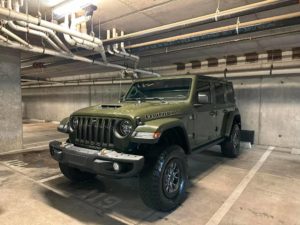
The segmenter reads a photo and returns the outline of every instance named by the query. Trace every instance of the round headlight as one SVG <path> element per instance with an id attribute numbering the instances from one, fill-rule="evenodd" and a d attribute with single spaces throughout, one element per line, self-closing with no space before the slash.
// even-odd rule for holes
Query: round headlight
<path id="1" fill-rule="evenodd" d="M 78 127 L 79 122 L 77 117 L 73 117 L 75 118 L 72 118 L 71 122 L 71 126 L 74 130 L 75 129 Z"/>
<path id="2" fill-rule="evenodd" d="M 133 130 L 133 126 L 131 122 L 127 120 L 124 120 L 120 122 L 118 127 L 118 131 L 119 135 L 123 136 L 121 137 L 125 137 L 129 135 L 130 135 Z"/>

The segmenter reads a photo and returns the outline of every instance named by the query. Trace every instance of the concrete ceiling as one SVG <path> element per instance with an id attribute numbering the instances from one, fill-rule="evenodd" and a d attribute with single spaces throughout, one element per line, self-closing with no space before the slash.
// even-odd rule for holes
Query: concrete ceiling
<path id="1" fill-rule="evenodd" d="M 106 29 L 116 28 L 129 33 L 170 23 L 200 16 L 215 12 L 218 4 L 218 0 L 120 0 L 101 0 L 97 10 L 94 15 L 93 20 L 95 34 L 98 36 L 100 27 L 101 38 L 105 39 L 104 33 Z M 241 55 L 248 52 L 258 51 L 260 52 L 270 49 L 299 47 L 300 33 L 293 33 L 295 34 L 283 35 L 276 37 L 260 39 L 252 41 L 247 41 L 224 45 L 220 45 L 213 47 L 199 48 L 180 51 L 174 53 L 156 54 L 158 52 L 166 52 L 164 48 L 153 52 L 139 52 L 140 55 L 151 55 L 142 58 L 141 66 L 146 67 L 150 67 L 167 65 L 179 62 L 188 62 L 192 60 L 202 60 L 211 57 L 222 57 L 226 55 L 234 54 Z M 44 78 L 85 73 L 104 72 L 112 70 L 79 62 L 69 62 L 66 64 L 58 63 L 43 69 L 23 69 L 22 74 L 29 76 L 40 77 Z M 240 18 L 241 21 L 249 21 L 262 18 L 299 11 L 300 6 L 297 5 L 252 15 Z M 177 31 L 172 33 L 156 36 L 155 39 L 169 35 L 174 35 L 191 31 L 199 30 L 203 30 L 235 23 L 234 19 L 192 28 L 182 31 Z M 258 0 L 220 0 L 220 11 L 252 3 L 259 2 Z M 51 11 L 49 7 L 49 0 L 40 0 L 42 11 L 49 16 Z M 32 15 L 37 14 L 37 7 L 39 0 L 29 1 L 29 7 Z M 62 61 L 58 58 L 48 57 L 50 58 L 36 59 L 35 62 Z M 22 53 L 23 59 L 33 56 L 29 53 Z M 32 61 L 28 63 L 23 63 L 24 67 L 32 64 Z M 133 41 L 132 42 L 147 40 L 147 38 Z M 117 61 L 117 58 L 109 58 L 113 61 Z M 204 43 L 194 43 L 193 45 L 206 44 Z M 121 60 L 119 64 L 125 64 Z"/>

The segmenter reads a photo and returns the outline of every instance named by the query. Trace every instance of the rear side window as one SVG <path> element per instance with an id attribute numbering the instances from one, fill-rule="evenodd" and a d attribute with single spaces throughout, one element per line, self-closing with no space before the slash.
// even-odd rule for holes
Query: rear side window
<path id="1" fill-rule="evenodd" d="M 234 93 L 233 86 L 229 84 L 227 86 L 226 84 L 227 94 L 227 101 L 230 103 L 235 103 Z"/>
<path id="2" fill-rule="evenodd" d="M 226 89 L 225 84 L 219 83 L 215 83 L 215 96 L 216 104 L 225 104 L 225 91 Z"/>
<path id="3" fill-rule="evenodd" d="M 209 98 L 209 103 L 211 103 L 211 94 L 210 83 L 208 82 L 203 81 L 199 80 L 197 84 L 197 93 L 200 92 L 207 94 L 207 95 Z"/>

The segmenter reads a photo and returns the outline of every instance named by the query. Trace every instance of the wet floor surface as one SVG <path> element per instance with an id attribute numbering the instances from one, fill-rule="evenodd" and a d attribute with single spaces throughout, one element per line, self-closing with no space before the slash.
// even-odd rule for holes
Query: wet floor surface
<path id="1" fill-rule="evenodd" d="M 205 225 L 210 221 L 209 225 L 223 224 L 221 225 L 234 224 L 240 225 L 247 224 L 275 224 L 300 225 L 300 155 L 291 154 L 292 149 L 273 149 L 261 164 L 256 173 L 251 172 L 264 157 L 271 147 L 265 146 L 255 146 L 250 150 L 243 150 L 238 159 L 227 159 L 222 157 L 218 147 L 194 154 L 189 157 L 189 173 L 190 181 L 187 200 L 176 210 L 170 213 L 164 213 L 156 212 L 146 207 L 138 196 L 138 178 L 124 179 L 112 179 L 98 176 L 96 180 L 77 184 L 72 183 L 61 175 L 57 163 L 50 157 L 47 147 L 43 147 L 47 140 L 65 137 L 56 132 L 56 125 L 45 123 L 47 124 L 24 124 L 24 132 L 27 146 L 35 146 L 34 151 L 4 155 L 0 155 L 0 224 L 90 224 L 186 224 Z M 235 200 L 225 213 L 219 213 L 220 208 L 228 206 L 233 195 Z M 251 174 L 252 176 L 242 190 L 238 189 Z M 212 221 L 212 217 L 218 219 Z"/>

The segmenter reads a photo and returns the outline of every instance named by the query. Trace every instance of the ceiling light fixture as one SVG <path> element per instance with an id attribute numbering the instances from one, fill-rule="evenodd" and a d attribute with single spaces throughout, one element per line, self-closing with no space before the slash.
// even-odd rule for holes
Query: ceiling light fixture
<path id="1" fill-rule="evenodd" d="M 72 13 L 77 12 L 82 9 L 90 5 L 97 5 L 97 2 L 100 0 L 70 0 L 66 1 L 53 8 L 53 13 L 57 20 L 58 19 L 59 19 L 66 15 L 68 15 Z"/>

